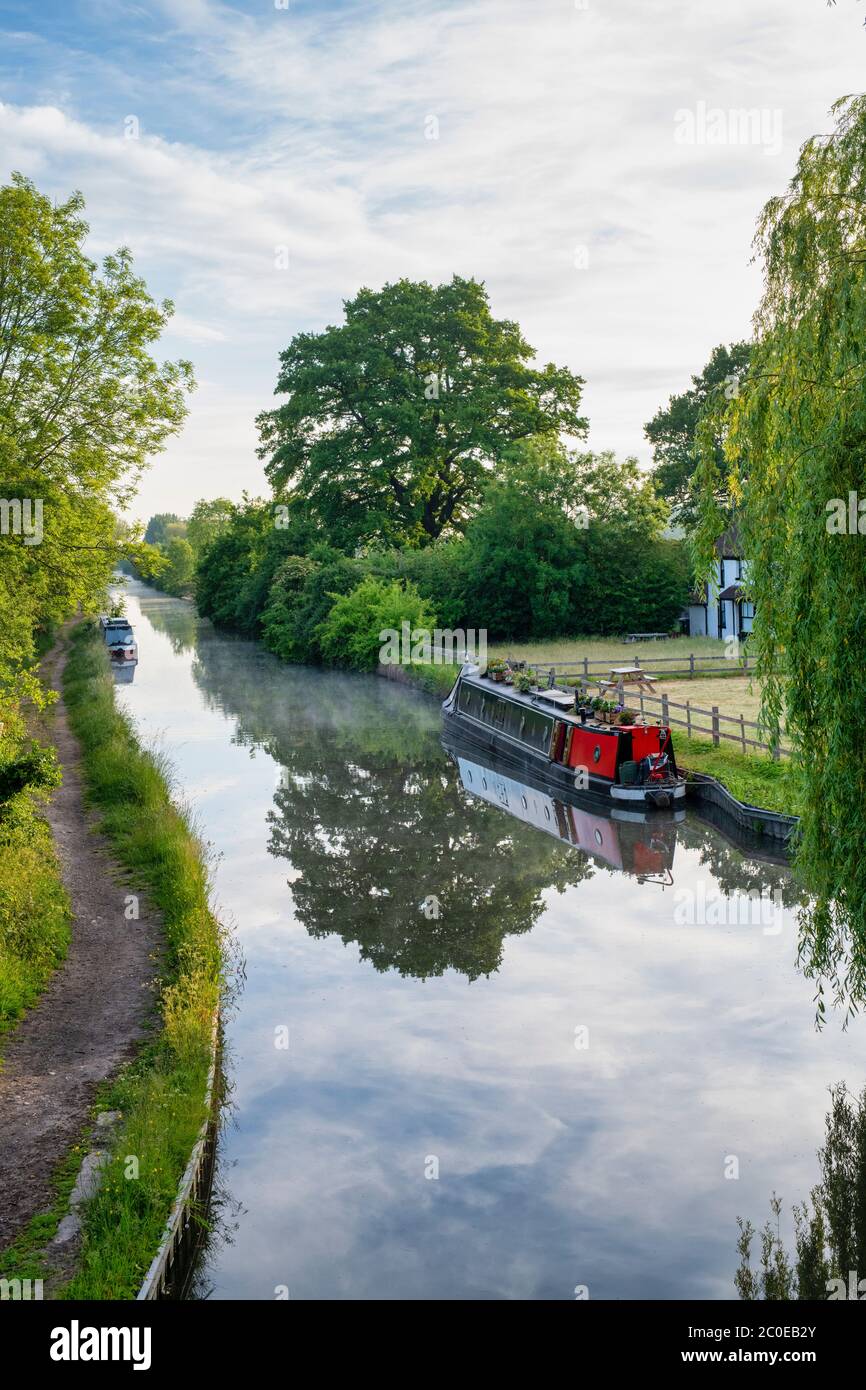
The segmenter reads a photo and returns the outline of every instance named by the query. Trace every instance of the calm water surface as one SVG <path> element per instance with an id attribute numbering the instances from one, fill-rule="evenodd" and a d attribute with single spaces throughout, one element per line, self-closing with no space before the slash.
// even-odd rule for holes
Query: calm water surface
<path id="1" fill-rule="evenodd" d="M 750 926 L 711 906 L 704 926 L 683 921 L 685 889 L 712 905 L 721 892 L 739 901 L 751 887 L 795 901 L 786 871 L 743 854 L 689 813 L 682 825 L 636 826 L 578 815 L 570 824 L 589 854 L 562 842 L 552 804 L 465 759 L 458 765 L 443 748 L 436 704 L 383 680 L 283 666 L 255 644 L 218 634 L 187 605 L 132 583 L 128 607 L 141 650 L 134 682 L 117 690 L 145 737 L 166 750 L 204 836 L 217 852 L 217 904 L 234 923 L 246 963 L 246 982 L 227 1028 L 227 1067 L 233 1105 L 220 1147 L 220 1227 L 204 1262 L 201 1290 L 213 1298 L 271 1299 L 282 1285 L 293 1299 L 569 1299 L 584 1284 L 592 1297 L 732 1298 L 737 1214 L 763 1224 L 771 1191 L 800 1202 L 815 1181 L 829 1083 L 863 1084 L 862 1028 L 833 1020 L 816 1034 L 812 985 L 797 972 L 794 908 Z M 287 1027 L 289 1048 L 274 1044 Z"/>

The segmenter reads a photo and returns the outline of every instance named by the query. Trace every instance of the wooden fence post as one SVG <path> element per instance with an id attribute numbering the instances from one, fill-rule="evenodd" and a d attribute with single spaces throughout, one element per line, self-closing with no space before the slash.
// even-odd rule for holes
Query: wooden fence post
<path id="1" fill-rule="evenodd" d="M 644 709 L 644 692 L 642 687 L 639 692 L 640 704 L 640 715 L 643 720 L 645 712 Z"/>
<path id="2" fill-rule="evenodd" d="M 712 705 L 712 738 L 713 744 L 718 746 L 720 742 L 719 727 L 719 710 L 717 705 Z"/>
<path id="3" fill-rule="evenodd" d="M 692 735 L 690 701 L 688 698 L 686 701 L 687 729 L 687 735 L 690 740 Z"/>
<path id="4" fill-rule="evenodd" d="M 742 752 L 745 754 L 747 750 L 746 744 L 745 723 L 744 716 L 741 712 L 740 717 Z"/>
<path id="5" fill-rule="evenodd" d="M 690 669 L 690 677 L 694 678 L 695 672 L 695 658 L 694 653 L 690 653 L 689 657 Z"/>
<path id="6" fill-rule="evenodd" d="M 583 669 L 584 679 L 588 680 L 589 673 L 588 666 L 588 658 L 585 656 L 583 659 Z"/>
<path id="7" fill-rule="evenodd" d="M 661 698 L 662 704 L 662 723 L 665 727 L 669 726 L 668 694 L 663 693 Z"/>

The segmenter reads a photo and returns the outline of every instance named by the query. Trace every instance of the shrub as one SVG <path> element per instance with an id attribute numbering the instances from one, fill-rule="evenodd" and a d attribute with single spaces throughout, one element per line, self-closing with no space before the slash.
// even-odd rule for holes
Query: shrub
<path id="1" fill-rule="evenodd" d="M 284 560 L 275 574 L 262 617 L 262 634 L 264 645 L 285 661 L 302 661 L 309 643 L 298 620 L 302 594 L 306 584 L 322 566 L 307 556 L 291 555 Z"/>
<path id="2" fill-rule="evenodd" d="M 40 746 L 34 740 L 17 751 L 14 757 L 0 764 L 0 804 L 23 790 L 40 788 L 47 789 L 58 786 L 60 782 L 60 773 L 54 749 Z"/>
<path id="3" fill-rule="evenodd" d="M 273 645 L 271 649 L 286 660 L 302 663 L 319 664 L 327 659 L 321 645 L 321 629 L 331 612 L 336 596 L 346 595 L 355 588 L 364 576 L 362 562 L 321 547 L 309 558 L 313 563 L 296 594 L 291 591 L 292 580 L 289 570 L 284 576 L 279 592 L 275 594 L 273 608 L 266 609 Z M 294 557 L 303 560 L 307 557 Z"/>
<path id="4" fill-rule="evenodd" d="M 325 660 L 330 664 L 346 666 L 358 670 L 371 670 L 376 666 L 383 641 L 381 634 L 388 629 L 400 633 L 403 622 L 408 622 L 413 630 L 419 628 L 433 629 L 436 621 L 415 586 L 394 580 L 387 582 L 368 574 L 348 594 L 336 596 L 329 614 L 319 628 L 319 642 Z"/>

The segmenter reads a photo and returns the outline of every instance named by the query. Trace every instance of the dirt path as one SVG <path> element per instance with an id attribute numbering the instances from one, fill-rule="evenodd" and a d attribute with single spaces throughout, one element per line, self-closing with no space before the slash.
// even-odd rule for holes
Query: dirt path
<path id="1" fill-rule="evenodd" d="M 160 936 L 157 918 L 141 895 L 138 921 L 125 918 L 126 895 L 131 892 L 83 802 L 78 743 L 69 728 L 65 707 L 57 702 L 50 731 L 63 769 L 63 782 L 47 810 L 74 915 L 70 952 L 38 1003 L 4 1042 L 4 1060 L 0 1070 L 0 1250 L 33 1215 L 51 1203 L 51 1173 L 81 1135 L 98 1083 L 116 1072 L 145 1033 L 154 1012 L 151 984 L 157 971 Z M 57 689 L 65 662 L 67 627 L 42 666 L 46 681 Z"/>

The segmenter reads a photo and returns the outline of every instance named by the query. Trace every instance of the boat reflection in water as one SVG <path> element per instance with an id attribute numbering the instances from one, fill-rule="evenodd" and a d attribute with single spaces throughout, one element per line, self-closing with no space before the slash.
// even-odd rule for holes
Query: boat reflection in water
<path id="1" fill-rule="evenodd" d="M 115 684 L 132 684 L 135 672 L 138 662 L 136 658 L 128 659 L 119 659 L 112 656 L 111 663 L 111 667 Z"/>
<path id="2" fill-rule="evenodd" d="M 588 793 L 575 793 L 561 800 L 531 781 L 515 777 L 511 768 L 488 753 L 486 764 L 477 762 L 477 748 L 470 753 L 458 742 L 443 738 L 443 746 L 457 766 L 463 787 L 472 795 L 498 806 L 519 820 L 569 844 L 599 862 L 637 878 L 641 882 L 657 882 L 666 886 L 673 883 L 672 868 L 676 843 L 676 824 L 685 820 L 686 809 L 647 812 L 613 806 L 608 799 Z"/>

